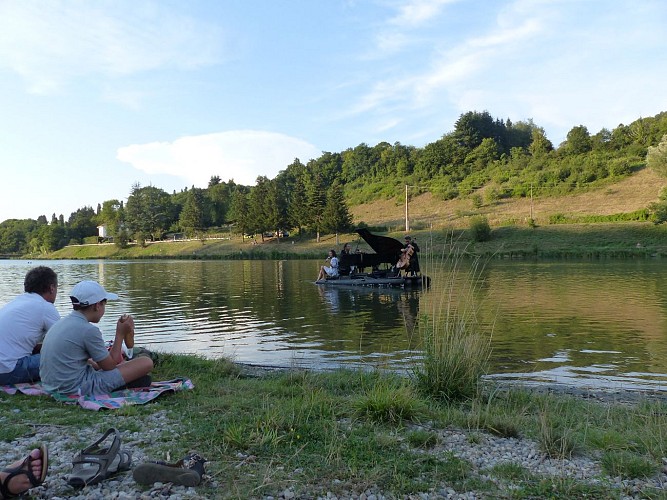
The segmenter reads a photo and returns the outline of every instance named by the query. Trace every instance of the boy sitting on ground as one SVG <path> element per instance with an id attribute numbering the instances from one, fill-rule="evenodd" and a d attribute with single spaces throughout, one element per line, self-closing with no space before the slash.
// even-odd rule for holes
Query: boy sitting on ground
<path id="1" fill-rule="evenodd" d="M 96 325 L 104 315 L 107 300 L 116 300 L 119 296 L 108 292 L 96 281 L 82 281 L 73 288 L 70 296 L 74 310 L 51 327 L 44 340 L 41 352 L 40 373 L 45 389 L 62 393 L 86 395 L 105 394 L 128 387 L 140 387 L 149 386 L 151 382 L 148 373 L 153 369 L 153 361 L 148 357 L 143 356 L 127 361 L 122 360 L 122 342 L 133 343 L 134 329 L 134 319 L 130 316 L 124 315 L 117 321 L 115 338 L 112 347 L 108 350 L 100 330 Z"/>

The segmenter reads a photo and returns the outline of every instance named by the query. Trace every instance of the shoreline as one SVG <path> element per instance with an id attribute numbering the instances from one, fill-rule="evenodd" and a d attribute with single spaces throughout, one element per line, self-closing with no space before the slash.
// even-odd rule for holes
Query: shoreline
<path id="1" fill-rule="evenodd" d="M 513 498 L 521 490 L 527 498 L 539 498 L 550 491 L 550 498 L 638 498 L 667 488 L 667 471 L 664 467 L 647 477 L 637 478 L 609 475 L 603 464 L 603 454 L 595 448 L 560 457 L 547 456 L 538 438 L 516 420 L 520 433 L 503 435 L 493 431 L 495 418 L 503 422 L 502 409 L 490 410 L 491 425 L 476 420 L 486 414 L 465 416 L 470 404 L 434 406 L 423 414 L 392 421 L 371 422 L 359 415 L 338 409 L 330 416 L 312 414 L 345 405 L 371 390 L 367 382 L 383 388 L 386 374 L 317 373 L 306 369 L 204 360 L 195 356 L 167 355 L 155 374 L 163 380 L 178 372 L 190 371 L 196 389 L 157 399 L 149 404 L 108 411 L 92 412 L 34 396 L 0 394 L 0 405 L 12 410 L 2 413 L 3 430 L 15 429 L 0 442 L 0 466 L 21 457 L 42 441 L 49 445 L 50 466 L 46 484 L 30 491 L 34 498 L 202 499 L 206 498 L 309 499 L 456 499 Z M 137 485 L 129 472 L 78 491 L 66 484 L 74 453 L 93 442 L 110 426 L 120 429 L 123 445 L 133 456 L 133 467 L 147 460 L 174 461 L 194 449 L 207 459 L 207 478 L 200 486 L 188 488 L 160 482 L 148 488 Z M 622 411 L 644 419 L 644 409 L 636 408 L 649 394 L 634 393 L 629 401 L 618 391 L 579 392 L 564 388 L 494 387 L 488 401 L 480 400 L 482 406 L 513 398 L 543 407 L 566 408 L 570 397 L 581 400 L 582 419 L 598 407 L 602 413 Z M 331 457 L 332 433 L 340 435 L 334 446 L 338 453 L 360 439 L 377 458 L 387 454 L 389 471 L 372 465 L 373 459 L 360 456 L 357 471 L 349 469 L 353 454 L 346 459 Z M 388 484 L 392 467 L 406 467 L 415 486 Z M 342 391 L 335 401 L 321 405 L 318 401 L 323 391 Z M 248 411 L 250 428 L 240 427 L 235 421 L 240 411 Z M 284 418 L 256 436 L 258 422 L 270 422 Z M 663 421 L 664 398 L 660 398 L 654 414 Z M 288 410 L 312 416 L 305 420 L 291 417 Z M 321 442 L 316 428 L 320 419 L 326 431 Z M 272 439 L 264 444 L 254 443 L 254 439 Z M 526 396 L 517 395 L 523 388 L 530 393 Z M 323 460 L 324 470 L 318 469 L 317 461 Z M 231 446 L 236 438 L 245 445 Z M 361 381 L 359 390 L 349 385 Z M 311 446 L 310 454 L 298 459 Z M 434 475 L 433 464 L 440 472 Z"/>
<path id="2" fill-rule="evenodd" d="M 443 227 L 431 229 L 411 230 L 411 234 L 420 245 L 423 257 L 449 255 L 474 258 L 547 260 L 552 259 L 651 259 L 667 257 L 667 224 L 658 225 L 648 222 L 611 223 L 552 224 L 534 227 L 511 225 L 493 227 L 488 241 L 473 241 L 468 230 Z M 25 254 L 21 259 L 61 260 L 65 259 L 82 260 L 186 259 L 199 260 L 256 260 L 319 259 L 331 248 L 338 248 L 348 241 L 365 253 L 373 250 L 354 233 L 337 235 L 325 235 L 318 241 L 312 237 L 273 238 L 253 245 L 237 236 L 223 240 L 157 241 L 142 247 L 137 245 L 121 248 L 111 244 L 72 245 L 48 254 Z M 402 240 L 403 232 L 378 232 L 378 234 Z"/>
<path id="3" fill-rule="evenodd" d="M 612 387 L 607 388 L 601 387 L 577 387 L 561 383 L 545 382 L 505 380 L 485 377 L 481 385 L 489 392 L 502 391 L 522 390 L 538 394 L 550 394 L 560 396 L 569 396 L 585 400 L 607 404 L 634 405 L 647 401 L 667 403 L 667 386 L 663 389 L 624 388 Z M 334 368 L 321 370 L 310 368 L 301 368 L 265 365 L 243 362 L 233 362 L 238 368 L 243 377 L 256 378 L 270 376 L 276 374 L 292 372 L 334 372 L 340 369 Z"/>

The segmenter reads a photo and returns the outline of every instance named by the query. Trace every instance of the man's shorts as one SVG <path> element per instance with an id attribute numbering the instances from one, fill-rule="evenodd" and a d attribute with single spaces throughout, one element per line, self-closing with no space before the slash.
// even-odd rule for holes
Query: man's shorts
<path id="1" fill-rule="evenodd" d="M 33 354 L 35 355 L 26 356 L 18 360 L 13 371 L 6 373 L 0 374 L 0 385 L 4 385 L 20 383 L 32 383 L 40 380 L 39 368 L 40 364 L 40 354 Z"/>

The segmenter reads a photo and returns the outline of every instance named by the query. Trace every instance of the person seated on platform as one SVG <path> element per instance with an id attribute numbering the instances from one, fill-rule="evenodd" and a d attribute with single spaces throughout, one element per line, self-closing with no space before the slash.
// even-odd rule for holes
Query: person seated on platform
<path id="1" fill-rule="evenodd" d="M 349 243 L 345 243 L 340 253 L 338 260 L 339 275 L 343 276 L 347 276 L 351 274 L 352 270 L 351 259 L 351 247 Z"/>
<path id="2" fill-rule="evenodd" d="M 14 498 L 19 496 L 23 497 L 30 489 L 41 485 L 44 481 L 48 472 L 48 456 L 46 444 L 34 449 L 23 459 L 15 462 L 7 467 L 0 470 L 0 499 Z"/>
<path id="3" fill-rule="evenodd" d="M 339 275 L 338 260 L 335 250 L 331 249 L 328 254 L 327 261 L 330 265 L 321 265 L 317 280 L 322 280 L 326 277 L 336 277 Z"/>
<path id="4" fill-rule="evenodd" d="M 410 235 L 405 235 L 405 243 L 403 248 L 401 251 L 405 254 L 409 254 L 407 258 L 409 259 L 408 265 L 403 268 L 407 275 L 412 275 L 414 276 L 421 271 L 420 270 L 418 254 L 420 250 L 415 240 L 413 240 Z"/>
<path id="5" fill-rule="evenodd" d="M 124 388 L 150 386 L 151 380 L 148 374 L 153 369 L 153 362 L 149 357 L 141 356 L 125 362 L 122 357 L 122 345 L 123 341 L 129 347 L 134 345 L 134 321 L 131 315 L 122 315 L 117 322 L 115 338 L 110 351 L 106 346 L 101 332 L 96 325 L 104 316 L 107 301 L 119 299 L 116 294 L 109 293 L 96 281 L 81 281 L 72 290 L 70 296 L 73 306 L 73 311 L 54 325 L 45 337 L 41 353 L 40 373 L 45 390 L 69 394 L 91 395 L 106 394 Z"/>
<path id="6" fill-rule="evenodd" d="M 0 385 L 35 382 L 39 380 L 40 349 L 42 340 L 48 329 L 60 319 L 60 315 L 54 305 L 56 298 L 58 286 L 57 274 L 50 268 L 45 266 L 38 266 L 28 271 L 24 280 L 24 293 L 15 298 L 0 309 Z"/>

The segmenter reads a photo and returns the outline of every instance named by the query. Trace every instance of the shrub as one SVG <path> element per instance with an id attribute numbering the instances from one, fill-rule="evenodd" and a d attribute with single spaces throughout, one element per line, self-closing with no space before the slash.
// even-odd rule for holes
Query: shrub
<path id="1" fill-rule="evenodd" d="M 551 215 L 549 218 L 549 223 L 552 224 L 559 224 L 566 223 L 567 219 L 565 215 L 561 213 L 556 213 L 558 214 Z"/>
<path id="2" fill-rule="evenodd" d="M 471 239 L 473 241 L 478 242 L 489 241 L 491 234 L 491 230 L 490 226 L 486 217 L 480 216 L 476 216 L 471 218 L 469 227 Z"/>
<path id="3" fill-rule="evenodd" d="M 487 191 L 485 196 L 487 203 L 492 204 L 496 202 L 501 198 L 501 194 L 498 189 L 494 187 L 495 188 L 492 188 Z"/>
<path id="4" fill-rule="evenodd" d="M 629 158 L 617 158 L 610 161 L 608 165 L 608 170 L 612 176 L 626 176 L 632 173 L 633 161 Z"/>

